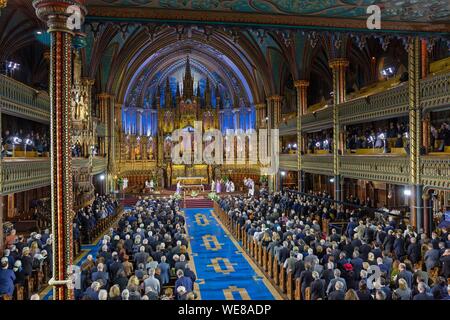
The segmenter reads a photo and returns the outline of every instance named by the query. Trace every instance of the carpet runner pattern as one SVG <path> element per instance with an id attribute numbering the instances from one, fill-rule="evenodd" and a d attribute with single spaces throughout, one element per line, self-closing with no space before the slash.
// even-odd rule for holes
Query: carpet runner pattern
<path id="1" fill-rule="evenodd" d="M 190 242 L 191 251 L 197 277 L 197 282 L 202 300 L 267 300 L 282 299 L 278 293 L 245 253 L 232 236 L 228 234 L 215 216 L 212 208 L 190 208 L 184 209 Z"/>

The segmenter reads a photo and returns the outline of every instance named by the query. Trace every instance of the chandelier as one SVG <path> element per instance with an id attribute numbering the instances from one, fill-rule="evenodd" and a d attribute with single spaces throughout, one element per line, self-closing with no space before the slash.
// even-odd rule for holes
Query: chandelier
<path id="1" fill-rule="evenodd" d="M 0 0 L 0 9 L 3 8 L 5 8 L 7 4 L 7 0 Z"/>

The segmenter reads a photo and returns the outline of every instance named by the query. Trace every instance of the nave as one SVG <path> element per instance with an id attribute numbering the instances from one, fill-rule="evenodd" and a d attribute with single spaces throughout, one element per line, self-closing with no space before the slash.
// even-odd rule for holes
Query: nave
<path id="1" fill-rule="evenodd" d="M 213 209 L 197 209 L 193 208 L 184 210 L 186 217 L 186 224 L 189 235 L 193 261 L 198 279 L 197 282 L 201 299 L 210 300 L 264 300 L 281 299 L 280 295 L 261 272 L 236 240 L 225 228 L 217 217 Z"/>

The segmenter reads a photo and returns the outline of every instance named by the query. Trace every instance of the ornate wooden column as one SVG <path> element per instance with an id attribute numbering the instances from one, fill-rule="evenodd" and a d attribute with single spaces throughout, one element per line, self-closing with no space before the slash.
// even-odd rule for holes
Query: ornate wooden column
<path id="1" fill-rule="evenodd" d="M 335 200 L 342 201 L 343 197 L 341 187 L 339 168 L 339 157 L 342 150 L 340 150 L 340 134 L 339 111 L 339 104 L 345 102 L 346 90 L 346 84 L 345 71 L 349 64 L 348 60 L 344 58 L 336 58 L 329 61 L 329 65 L 332 70 L 333 78 L 333 164 Z"/>
<path id="2" fill-rule="evenodd" d="M 59 300 L 73 299 L 73 290 L 68 288 L 67 281 L 72 263 L 73 251 L 72 231 L 73 205 L 71 159 L 71 130 L 72 108 L 70 103 L 72 74 L 72 46 L 73 32 L 66 26 L 70 14 L 65 12 L 70 5 L 78 5 L 84 18 L 86 10 L 79 0 L 34 0 L 33 5 L 39 18 L 47 23 L 51 39 L 50 50 L 50 77 L 49 81 L 51 117 L 51 197 L 52 225 L 52 232 L 54 236 L 53 251 L 53 281 L 49 283 L 54 286 L 53 293 L 53 299 Z"/>
<path id="3" fill-rule="evenodd" d="M 256 114 L 256 128 L 258 129 L 262 128 L 266 128 L 267 124 L 266 118 L 267 116 L 267 107 L 265 103 L 257 103 L 259 104 L 255 104 Z"/>
<path id="4" fill-rule="evenodd" d="M 268 133 L 268 146 L 272 146 L 272 134 L 271 129 L 279 129 L 279 125 L 281 121 L 281 109 L 282 97 L 278 95 L 273 95 L 267 99 L 268 103 L 267 113 L 268 119 L 267 125 Z M 279 172 L 269 177 L 269 186 L 271 190 L 275 191 L 279 191 L 281 187 L 280 182 L 280 172 Z M 272 151 L 272 147 L 268 150 Z"/>
<path id="5" fill-rule="evenodd" d="M 305 80 L 296 80 L 294 84 L 297 94 L 297 150 L 298 172 L 298 190 L 301 192 L 305 192 L 304 172 L 302 169 L 302 152 L 304 147 L 303 144 L 301 123 L 302 116 L 307 113 L 307 89 L 309 85 L 309 81 Z"/>
<path id="6" fill-rule="evenodd" d="M 419 230 L 423 227 L 423 201 L 422 194 L 423 187 L 420 180 L 420 155 L 422 144 L 422 129 L 420 99 L 420 82 L 421 70 L 420 66 L 421 56 L 421 43 L 419 37 L 411 37 L 408 43 L 408 71 L 409 79 L 408 83 L 409 101 L 409 116 L 410 158 L 410 183 L 412 188 L 411 215 L 411 224 Z"/>

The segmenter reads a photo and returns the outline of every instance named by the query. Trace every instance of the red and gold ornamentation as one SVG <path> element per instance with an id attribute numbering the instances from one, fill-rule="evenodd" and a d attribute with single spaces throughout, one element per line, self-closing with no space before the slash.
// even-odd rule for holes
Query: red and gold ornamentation
<path id="1" fill-rule="evenodd" d="M 83 14 L 87 12 L 81 2 L 65 0 L 56 1 L 52 0 L 35 0 L 33 3 L 37 16 L 47 24 L 51 39 L 50 52 L 50 81 L 51 127 L 51 200 L 52 222 L 52 232 L 54 236 L 53 253 L 53 283 L 54 287 L 53 296 L 54 300 L 62 300 L 73 299 L 73 291 L 67 286 L 73 259 L 73 237 L 72 232 L 73 206 L 71 156 L 72 107 L 70 103 L 71 95 L 72 69 L 72 47 L 73 31 L 68 28 L 67 20 L 70 16 L 66 9 L 72 5 L 77 5 Z"/>

